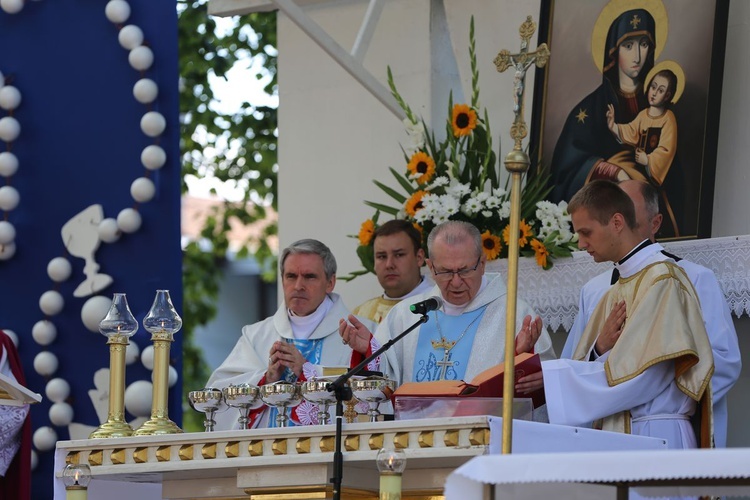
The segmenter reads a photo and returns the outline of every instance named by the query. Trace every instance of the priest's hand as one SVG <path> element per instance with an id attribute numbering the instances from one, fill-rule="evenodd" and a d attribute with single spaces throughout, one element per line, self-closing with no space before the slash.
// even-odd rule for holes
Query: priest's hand
<path id="1" fill-rule="evenodd" d="M 285 368 L 289 368 L 298 378 L 301 375 L 303 366 L 306 361 L 304 357 L 294 345 L 283 341 L 275 341 L 271 349 L 269 355 L 269 365 L 266 374 L 266 382 L 275 382 L 281 379 Z"/>
<path id="2" fill-rule="evenodd" d="M 524 318 L 521 328 L 516 336 L 515 347 L 515 353 L 518 354 L 525 352 L 531 352 L 540 336 L 542 331 L 542 321 L 540 317 L 532 320 L 532 316 L 528 315 Z"/>
<path id="3" fill-rule="evenodd" d="M 515 387 L 515 391 L 520 394 L 529 394 L 543 387 L 543 373 L 544 372 L 540 371 L 520 378 L 516 381 Z"/>
<path id="4" fill-rule="evenodd" d="M 595 344 L 596 353 L 600 356 L 612 349 L 622 333 L 626 318 L 626 306 L 624 300 L 616 303 L 606 320 L 598 337 Z"/>
<path id="5" fill-rule="evenodd" d="M 360 322 L 354 315 L 349 315 L 348 320 L 344 319 L 340 319 L 339 326 L 339 331 L 343 343 L 350 346 L 353 350 L 361 354 L 366 354 L 370 346 L 370 341 L 372 334 L 367 327 Z"/>

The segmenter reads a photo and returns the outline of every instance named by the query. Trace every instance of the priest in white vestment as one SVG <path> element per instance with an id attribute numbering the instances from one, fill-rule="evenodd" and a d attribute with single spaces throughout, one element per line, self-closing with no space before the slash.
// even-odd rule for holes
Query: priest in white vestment
<path id="1" fill-rule="evenodd" d="M 257 323 L 243 327 L 241 336 L 231 353 L 210 377 L 207 386 L 218 388 L 247 383 L 259 386 L 279 381 L 302 382 L 323 374 L 322 366 L 349 366 L 352 350 L 337 336 L 339 320 L 350 314 L 339 295 L 333 293 L 337 268 L 335 258 L 327 246 L 317 240 L 308 239 L 297 241 L 284 249 L 280 257 L 281 277 L 285 301 L 273 316 Z M 290 425 L 306 425 L 317 424 L 318 405 L 304 401 L 292 409 Z M 276 408 L 263 407 L 251 413 L 252 427 L 275 427 Z M 238 411 L 231 409 L 216 415 L 216 430 L 237 429 Z M 374 362 L 367 368 L 378 369 Z"/>
<path id="2" fill-rule="evenodd" d="M 548 413 L 551 423 L 580 426 L 596 421 L 604 429 L 666 439 L 670 448 L 693 448 L 699 445 L 690 421 L 700 401 L 705 423 L 710 421 L 710 379 L 713 372 L 713 358 L 696 293 L 685 272 L 647 240 L 642 240 L 636 229 L 635 209 L 632 200 L 615 184 L 608 181 L 595 181 L 586 185 L 571 200 L 568 207 L 581 249 L 587 250 L 596 262 L 613 261 L 619 272 L 619 280 L 603 297 L 594 311 L 571 358 L 542 362 Z M 710 425 L 703 429 L 702 444 L 710 445 Z"/>
<path id="3" fill-rule="evenodd" d="M 684 269 L 695 289 L 700 302 L 702 315 L 713 353 L 715 370 L 711 380 L 714 426 L 714 442 L 716 447 L 726 447 L 728 414 L 727 393 L 738 380 L 742 365 L 737 336 L 728 304 L 713 271 L 707 268 L 666 253 L 661 245 L 653 243 L 653 248 L 649 248 L 649 252 L 660 252 L 675 259 L 678 265 Z M 626 180 L 618 184 L 634 203 L 638 232 L 641 238 L 654 242 L 662 221 L 662 215 L 659 211 L 659 195 L 657 190 L 648 183 L 635 180 Z M 585 328 L 601 298 L 613 283 L 613 276 L 620 273 L 615 270 L 594 277 L 582 287 L 579 302 L 579 311 L 564 347 L 561 358 L 571 358 Z"/>
<path id="4" fill-rule="evenodd" d="M 368 300 L 353 309 L 353 314 L 370 320 L 377 324 L 381 322 L 392 308 L 401 301 L 427 292 L 433 287 L 432 283 L 421 274 L 421 268 L 425 262 L 425 255 L 421 245 L 421 233 L 408 221 L 401 219 L 395 219 L 386 222 L 377 228 L 372 235 L 372 241 L 374 260 L 374 271 L 383 290 L 381 295 Z"/>
<path id="5" fill-rule="evenodd" d="M 505 339 L 506 288 L 503 277 L 498 274 L 484 274 L 486 258 L 482 250 L 481 235 L 474 225 L 460 221 L 448 221 L 434 228 L 428 237 L 429 265 L 436 286 L 428 292 L 397 304 L 375 331 L 375 339 L 380 346 L 396 337 L 416 322 L 419 317 L 410 311 L 410 305 L 437 295 L 442 299 L 442 307 L 428 313 L 429 319 L 385 352 L 381 364 L 384 373 L 398 383 L 443 380 L 470 380 L 479 373 L 504 361 Z M 523 300 L 518 300 L 516 315 L 518 332 L 515 347 L 516 353 L 533 351 L 540 354 L 541 359 L 554 359 L 555 355 L 549 334 L 542 328 L 541 320 Z M 357 357 L 371 353 L 370 332 L 354 318 L 350 318 L 350 323 L 341 322 L 340 332 L 344 341 L 351 344 Z M 520 392 L 530 392 L 542 386 L 541 373 L 518 379 L 516 387 Z"/>

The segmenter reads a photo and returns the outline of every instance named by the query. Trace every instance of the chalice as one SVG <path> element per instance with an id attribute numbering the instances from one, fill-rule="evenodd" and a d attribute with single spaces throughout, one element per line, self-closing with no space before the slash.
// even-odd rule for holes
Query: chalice
<path id="1" fill-rule="evenodd" d="M 301 383 L 301 392 L 304 399 L 314 404 L 318 405 L 319 410 L 317 414 L 318 424 L 325 425 L 330 423 L 329 415 L 328 411 L 330 404 L 336 402 L 336 397 L 335 393 L 327 390 L 326 387 L 330 382 L 325 379 L 312 379 Z"/>
<path id="2" fill-rule="evenodd" d="M 237 385 L 231 385 L 222 389 L 224 400 L 229 407 L 238 408 L 240 415 L 238 420 L 240 429 L 247 429 L 249 424 L 249 412 L 253 409 L 260 407 L 262 403 L 259 398 L 259 387 L 249 384 L 241 384 Z"/>
<path id="3" fill-rule="evenodd" d="M 381 402 L 388 400 L 390 395 L 396 388 L 396 381 L 378 376 L 373 376 L 350 381 L 353 394 L 358 400 L 367 402 L 369 406 L 367 413 L 369 417 L 370 422 L 376 422 L 381 414 L 378 408 Z"/>
<path id="4" fill-rule="evenodd" d="M 194 410 L 205 413 L 204 427 L 206 432 L 210 432 L 214 431 L 215 422 L 214 417 L 216 413 L 224 411 L 228 409 L 221 390 L 214 388 L 205 388 L 203 389 L 189 392 L 188 397 L 191 406 Z"/>
<path id="5" fill-rule="evenodd" d="M 288 415 L 288 408 L 296 406 L 301 402 L 302 396 L 298 385 L 284 381 L 278 381 L 273 383 L 263 385 L 259 388 L 262 401 L 268 405 L 276 408 L 278 412 L 276 419 L 276 423 L 278 427 L 287 427 L 289 418 Z"/>

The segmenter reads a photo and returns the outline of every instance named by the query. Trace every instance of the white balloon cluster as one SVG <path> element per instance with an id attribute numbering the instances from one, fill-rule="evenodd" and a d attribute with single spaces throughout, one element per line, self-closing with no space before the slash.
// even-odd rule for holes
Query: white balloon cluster
<path id="1" fill-rule="evenodd" d="M 154 143 L 144 148 L 140 156 L 145 173 L 131 184 L 130 193 L 136 204 L 149 202 L 155 197 L 156 188 L 149 175 L 166 164 L 166 152 L 157 142 L 166 127 L 166 119 L 160 112 L 150 109 L 158 96 L 158 85 L 151 79 L 143 77 L 134 84 L 133 93 L 135 100 L 149 108 L 141 118 L 140 129 L 146 136 L 154 139 Z M 128 62 L 132 68 L 142 74 L 151 68 L 154 62 L 154 53 L 144 42 L 144 32 L 135 24 L 126 24 L 131 14 L 130 4 L 125 0 L 109 0 L 105 7 L 105 15 L 118 29 L 118 43 L 128 51 Z M 32 329 L 32 337 L 39 346 L 48 346 L 56 340 L 58 332 L 51 318 L 63 311 L 65 304 L 63 295 L 55 289 L 43 292 L 39 300 L 39 307 L 44 316 Z M 74 419 L 73 409 L 67 401 L 71 391 L 69 383 L 61 378 L 51 378 L 45 388 L 46 395 L 53 404 L 48 412 L 51 425 L 60 427 L 69 425 Z M 140 230 L 142 219 L 136 207 L 121 209 L 116 218 L 104 218 L 98 227 L 99 239 L 105 243 L 115 243 L 123 233 L 129 234 Z M 146 416 L 150 414 L 152 383 L 142 379 L 131 384 L 125 391 L 125 407 L 134 416 Z M 85 302 L 81 310 L 81 319 L 88 330 L 98 333 L 98 324 L 106 315 L 112 300 L 101 296 L 93 296 Z M 49 351 L 41 351 L 34 359 L 34 371 L 47 378 L 53 377 L 59 366 L 57 355 Z M 15 227 L 3 220 L 0 224 L 0 259 L 9 259 L 15 252 Z M 48 263 L 47 274 L 56 285 L 71 277 L 72 267 L 66 257 L 56 257 Z M 44 452 L 54 449 L 58 433 L 50 426 L 42 426 L 33 433 L 33 443 L 37 451 Z M 21 103 L 21 94 L 14 86 L 4 85 L 5 80 L 0 72 L 0 107 L 10 113 Z M 149 370 L 153 370 L 153 347 L 148 346 L 141 355 L 138 345 L 131 340 L 126 352 L 126 363 L 131 364 L 140 359 Z M 20 135 L 20 123 L 11 116 L 0 118 L 0 140 L 10 143 Z M 10 211 L 18 205 L 19 195 L 15 189 L 6 185 L 0 189 L 0 209 Z M 18 160 L 10 151 L 0 153 L 0 175 L 8 178 L 18 170 Z M 0 9 L 12 15 L 23 9 L 24 0 L 0 0 Z M 170 366 L 169 387 L 177 382 L 178 372 Z M 13 331 L 4 330 L 18 345 L 18 337 Z M 32 449 L 32 465 L 36 465 L 38 458 L 37 453 Z"/>
<path id="2" fill-rule="evenodd" d="M 22 99 L 20 91 L 14 86 L 6 84 L 5 76 L 0 72 L 0 106 L 8 115 L 0 118 L 0 140 L 6 143 L 7 150 L 0 153 L 0 176 L 5 177 L 5 185 L 0 188 L 0 209 L 7 214 L 0 221 L 0 260 L 10 260 L 16 253 L 16 230 L 13 224 L 8 221 L 7 213 L 17 208 L 20 201 L 20 195 L 17 189 L 10 185 L 10 180 L 17 171 L 19 166 L 19 161 L 16 155 L 10 151 L 12 143 L 19 137 L 21 130 L 20 124 L 13 114 L 20 104 Z M 0 0 L 0 6 L 5 10 L 3 4 L 4 0 Z"/>

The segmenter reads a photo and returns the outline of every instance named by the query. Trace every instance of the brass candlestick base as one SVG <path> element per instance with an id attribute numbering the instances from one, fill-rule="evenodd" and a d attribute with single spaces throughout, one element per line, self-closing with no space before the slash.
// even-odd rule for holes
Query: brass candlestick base
<path id="1" fill-rule="evenodd" d="M 130 425 L 127 422 L 109 421 L 103 424 L 102 424 L 94 431 L 89 436 L 90 439 L 105 438 L 111 438 L 128 437 L 133 435 L 134 431 Z"/>
<path id="2" fill-rule="evenodd" d="M 132 435 L 137 436 L 158 435 L 183 433 L 183 430 L 174 422 L 167 417 L 153 417 L 142 424 Z"/>

